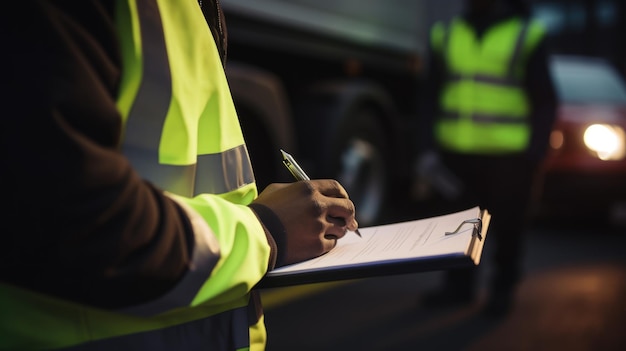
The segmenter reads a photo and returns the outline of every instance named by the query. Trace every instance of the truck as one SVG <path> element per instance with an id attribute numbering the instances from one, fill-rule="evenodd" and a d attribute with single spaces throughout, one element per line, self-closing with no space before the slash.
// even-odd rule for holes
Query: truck
<path id="1" fill-rule="evenodd" d="M 424 71 L 426 46 L 429 29 L 433 22 L 455 12 L 456 0 L 437 5 L 433 2 L 412 0 L 221 0 L 228 36 L 228 52 L 225 64 L 226 74 L 247 144 L 257 183 L 261 190 L 270 183 L 292 181 L 291 176 L 281 163 L 281 149 L 293 155 L 311 177 L 336 179 L 346 188 L 357 210 L 357 219 L 362 227 L 380 223 L 393 194 L 406 194 L 409 190 L 416 135 L 415 126 L 418 116 L 418 99 L 421 93 L 420 79 Z"/>

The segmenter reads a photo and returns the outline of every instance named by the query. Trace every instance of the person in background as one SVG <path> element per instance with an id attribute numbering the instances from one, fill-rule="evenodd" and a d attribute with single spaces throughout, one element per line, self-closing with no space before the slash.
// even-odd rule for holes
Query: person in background
<path id="1" fill-rule="evenodd" d="M 3 224 L 0 260 L 0 350 L 54 349 L 127 350 L 263 350 L 266 338 L 260 301 L 254 287 L 270 269 L 321 255 L 331 250 L 347 230 L 356 230 L 355 209 L 343 187 L 334 180 L 316 180 L 270 185 L 257 196 L 257 188 L 224 71 L 226 32 L 218 1 L 117 0 L 113 1 L 86 0 L 82 1 L 21 1 L 9 3 L 1 15 L 5 64 L 3 118 L 0 130 L 4 208 L 0 217 Z"/>
<path id="2" fill-rule="evenodd" d="M 448 210 L 466 208 L 478 205 L 492 214 L 486 246 L 494 246 L 494 271 L 489 284 L 489 296 L 486 306 L 486 312 L 498 314 L 506 313 L 511 304 L 515 289 L 522 276 L 523 250 L 523 234 L 529 222 L 529 208 L 534 181 L 537 179 L 542 161 L 546 155 L 549 138 L 556 114 L 556 98 L 548 68 L 548 49 L 545 30 L 542 25 L 531 19 L 527 5 L 520 0 L 466 0 L 463 13 L 446 22 L 438 22 L 432 27 L 430 39 L 430 67 L 426 80 L 424 112 L 420 121 L 419 151 L 415 166 L 417 181 L 429 180 L 448 200 Z M 436 291 L 424 297 L 424 303 L 444 305 L 473 302 L 477 296 L 477 268 L 448 270 L 442 291 Z"/>

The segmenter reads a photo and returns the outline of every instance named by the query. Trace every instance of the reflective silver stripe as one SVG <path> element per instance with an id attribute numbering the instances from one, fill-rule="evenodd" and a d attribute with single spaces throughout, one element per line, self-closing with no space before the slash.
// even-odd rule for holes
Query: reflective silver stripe
<path id="1" fill-rule="evenodd" d="M 169 166 L 162 168 L 158 167 L 159 162 L 158 147 L 172 94 L 172 83 L 169 63 L 159 9 L 156 0 L 137 0 L 136 3 L 142 40 L 143 64 L 143 76 L 134 102 L 129 113 L 125 128 L 125 138 L 122 145 L 122 151 L 128 157 L 135 168 L 145 177 L 161 186 L 161 181 L 149 178 L 151 176 L 159 174 L 166 179 L 176 179 L 183 175 L 193 174 L 193 170 L 184 170 Z M 176 192 L 184 189 L 167 189 Z"/>
<path id="2" fill-rule="evenodd" d="M 493 85 L 497 85 L 507 87 L 519 87 L 521 82 L 517 79 L 511 77 L 489 76 L 484 74 L 468 75 L 465 76 L 457 73 L 454 73 L 447 76 L 449 77 L 446 79 L 450 82 L 456 82 L 469 79 L 479 82 Z"/>
<path id="3" fill-rule="evenodd" d="M 174 288 L 164 295 L 157 299 L 140 305 L 134 306 L 122 310 L 119 312 L 142 316 L 151 316 L 177 308 L 190 306 L 197 293 L 209 277 L 220 258 L 220 246 L 217 239 L 203 217 L 189 206 L 182 202 L 178 201 L 178 203 L 185 211 L 193 229 L 194 235 L 194 246 L 190 264 L 187 272 L 183 278 L 178 282 Z"/>
<path id="4" fill-rule="evenodd" d="M 469 115 L 473 122 L 485 124 L 526 124 L 526 119 L 520 116 L 520 118 L 510 116 L 502 115 L 492 115 L 477 113 L 473 113 Z M 446 111 L 441 114 L 441 119 L 450 121 L 457 120 L 461 118 L 462 114 L 458 112 Z"/>
<path id="5" fill-rule="evenodd" d="M 242 186 L 255 182 L 251 164 L 245 144 L 237 147 L 218 154 L 198 155 L 194 194 L 208 193 L 219 194 L 228 192 L 237 189 Z M 222 171 L 221 177 L 216 175 L 215 171 L 221 169 Z M 202 176 L 209 173 L 212 177 Z"/>
<path id="6" fill-rule="evenodd" d="M 160 187 L 176 194 L 189 197 L 202 193 L 221 194 L 235 190 L 244 185 L 250 184 L 255 181 L 250 159 L 245 145 L 241 145 L 235 148 L 217 154 L 199 155 L 196 164 L 184 166 L 158 164 L 158 146 L 148 149 L 131 146 L 125 148 L 124 153 L 131 161 L 134 167 L 139 170 L 144 177 Z"/>
<path id="7" fill-rule="evenodd" d="M 196 172 L 196 165 L 181 166 L 161 164 L 158 163 L 158 147 L 146 148 L 141 148 L 127 145 L 123 151 L 125 155 L 131 162 L 134 168 L 138 170 L 144 178 L 161 188 L 182 196 L 191 197 L 193 194 L 193 183 Z"/>
<path id="8" fill-rule="evenodd" d="M 249 348 L 250 339 L 248 325 L 248 307 L 245 306 L 209 317 L 160 329 L 94 341 L 64 349 L 68 351 L 89 350 L 103 351 L 118 350 L 140 350 L 163 351 L 196 350 L 237 350 Z"/>
<path id="9" fill-rule="evenodd" d="M 244 185 L 254 183 L 254 178 L 248 154 L 244 145 L 218 154 L 199 155 L 196 164 L 188 165 L 168 165 L 159 163 L 159 145 L 172 94 L 172 80 L 163 30 L 161 23 L 158 6 L 155 0 L 138 0 L 137 5 L 141 31 L 143 39 L 142 43 L 144 72 L 136 98 L 130 111 L 126 126 L 125 138 L 122 145 L 122 150 L 133 166 L 145 178 L 161 188 L 180 195 L 189 197 L 202 193 L 222 194 L 235 190 Z M 208 173 L 212 176 L 202 176 Z"/>
<path id="10" fill-rule="evenodd" d="M 511 116 L 497 115 L 493 115 L 481 114 L 473 113 L 471 117 L 473 121 L 477 123 L 492 124 L 521 124 L 526 125 L 527 121 L 526 118 L 520 116 L 519 118 Z"/>

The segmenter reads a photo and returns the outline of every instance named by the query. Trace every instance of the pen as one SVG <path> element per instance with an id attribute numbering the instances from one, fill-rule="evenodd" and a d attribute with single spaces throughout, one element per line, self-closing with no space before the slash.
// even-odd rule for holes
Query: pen
<path id="1" fill-rule="evenodd" d="M 310 180 L 310 178 L 298 164 L 292 156 L 283 150 L 281 148 L 281 152 L 283 157 L 283 163 L 293 176 L 297 180 Z M 360 237 L 362 237 L 358 229 L 358 227 L 354 232 Z"/>

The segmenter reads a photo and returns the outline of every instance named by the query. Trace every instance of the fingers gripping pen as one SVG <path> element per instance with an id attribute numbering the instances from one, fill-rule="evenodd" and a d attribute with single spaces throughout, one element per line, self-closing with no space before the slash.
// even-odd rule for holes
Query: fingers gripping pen
<path id="1" fill-rule="evenodd" d="M 283 163 L 293 176 L 297 180 L 310 180 L 310 178 L 298 164 L 292 156 L 286 152 L 282 150 L 280 150 L 282 154 L 283 158 Z M 362 236 L 357 228 L 354 232 L 360 237 Z"/>

